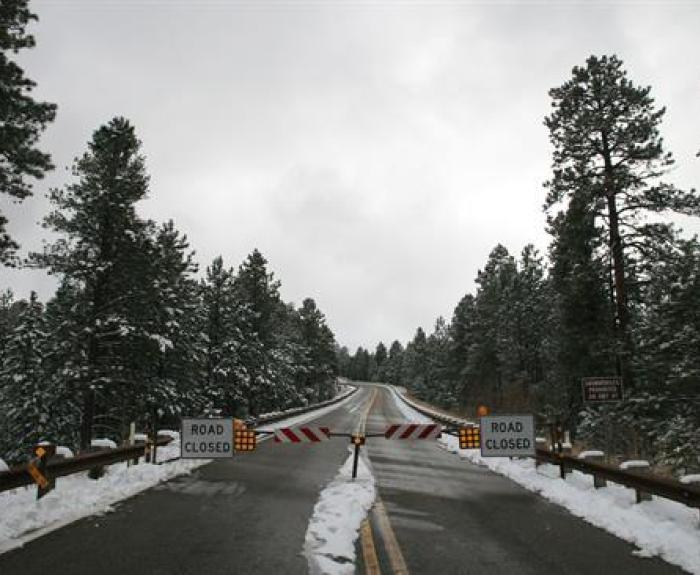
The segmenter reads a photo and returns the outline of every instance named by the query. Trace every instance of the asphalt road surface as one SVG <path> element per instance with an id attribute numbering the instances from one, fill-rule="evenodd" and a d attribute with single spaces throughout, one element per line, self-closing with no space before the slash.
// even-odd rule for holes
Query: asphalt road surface
<path id="1" fill-rule="evenodd" d="M 313 445 L 261 444 L 255 452 L 209 464 L 121 503 L 113 513 L 83 519 L 0 556 L 0 575 L 129 575 L 306 574 L 309 568 L 303 550 L 306 530 L 321 489 L 335 476 L 348 455 L 348 439 L 337 438 Z M 378 499 L 357 543 L 357 573 L 386 574 L 608 574 L 677 574 L 683 572 L 657 559 L 634 557 L 633 546 L 569 514 L 566 510 L 487 470 L 468 463 L 440 448 L 435 441 L 394 441 L 370 438 L 364 450 L 377 482 Z M 364 385 L 350 400 L 312 422 L 339 432 L 354 432 L 366 419 L 366 432 L 382 432 L 388 424 L 405 421 L 389 389 Z"/>

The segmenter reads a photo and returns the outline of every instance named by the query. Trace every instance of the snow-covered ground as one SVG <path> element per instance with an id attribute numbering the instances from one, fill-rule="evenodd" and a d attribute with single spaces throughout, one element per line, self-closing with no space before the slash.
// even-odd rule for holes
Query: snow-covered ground
<path id="1" fill-rule="evenodd" d="M 559 467 L 547 464 L 536 468 L 534 459 L 482 458 L 479 450 L 460 450 L 458 437 L 443 434 L 439 442 L 447 450 L 472 463 L 487 467 L 493 471 L 509 478 L 524 487 L 567 509 L 573 514 L 637 546 L 635 554 L 644 557 L 657 556 L 694 574 L 700 575 L 700 524 L 698 520 L 698 511 L 676 502 L 656 497 L 651 501 L 635 504 L 635 491 L 609 482 L 605 488 L 594 489 L 592 476 L 575 471 L 562 480 L 559 475 Z M 431 420 L 408 405 L 397 396 L 396 402 L 404 415 L 412 421 L 427 422 Z"/>
<path id="2" fill-rule="evenodd" d="M 161 465 L 141 464 L 129 467 L 125 462 L 105 467 L 106 474 L 99 480 L 93 480 L 87 477 L 87 472 L 75 474 L 57 479 L 56 488 L 40 500 L 36 500 L 36 486 L 28 486 L 0 493 L 0 553 L 19 547 L 30 541 L 83 517 L 102 514 L 112 511 L 115 504 L 159 483 L 189 472 L 212 461 L 211 460 L 177 459 L 180 455 L 179 433 L 173 431 L 158 431 L 174 438 L 170 445 L 158 448 L 158 461 L 174 460 Z M 274 427 L 292 426 L 320 417 L 350 400 L 350 396 L 337 403 L 265 426 Z"/>
<path id="3" fill-rule="evenodd" d="M 36 500 L 36 486 L 28 486 L 0 493 L 0 553 L 5 552 L 83 517 L 111 511 L 115 503 L 132 496 L 158 483 L 189 472 L 196 468 L 209 462 L 209 460 L 179 460 L 163 465 L 141 464 L 128 467 L 126 462 L 111 465 L 105 468 L 106 474 L 98 480 L 89 479 L 86 472 L 58 478 L 55 489 L 40 500 Z M 163 460 L 179 457 L 180 441 L 174 441 L 169 445 L 158 448 L 158 459 Z"/>
<path id="4" fill-rule="evenodd" d="M 362 522 L 372 505 L 376 495 L 374 479 L 369 468 L 361 456 L 358 463 L 358 474 L 356 479 L 352 480 L 353 448 L 349 447 L 350 455 L 341 468 L 335 479 L 324 488 L 316 505 L 306 533 L 304 551 L 308 561 L 310 575 L 352 575 L 355 571 L 355 545 Z"/>

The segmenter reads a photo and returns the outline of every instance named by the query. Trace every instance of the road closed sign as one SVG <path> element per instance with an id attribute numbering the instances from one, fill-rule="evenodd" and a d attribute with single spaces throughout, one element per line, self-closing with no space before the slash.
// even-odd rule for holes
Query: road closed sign
<path id="1" fill-rule="evenodd" d="M 227 458 L 232 457 L 234 452 L 233 443 L 233 420 L 222 418 L 183 418 L 181 433 L 181 458 Z"/>
<path id="2" fill-rule="evenodd" d="M 520 414 L 518 415 L 497 415 L 481 417 L 480 421 L 481 439 L 481 456 L 486 457 L 508 457 L 535 456 L 535 444 L 534 419 L 532 414 Z"/>

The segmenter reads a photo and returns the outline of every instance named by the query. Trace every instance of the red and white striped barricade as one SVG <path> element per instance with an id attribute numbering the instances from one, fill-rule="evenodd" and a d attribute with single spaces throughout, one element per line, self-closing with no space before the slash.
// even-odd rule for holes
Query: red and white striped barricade
<path id="1" fill-rule="evenodd" d="M 441 436 L 442 428 L 440 424 L 427 424 L 405 423 L 403 424 L 391 424 L 386 430 L 384 435 L 386 439 L 408 440 L 419 439 L 436 439 Z"/>
<path id="2" fill-rule="evenodd" d="M 314 443 L 329 440 L 331 436 L 329 427 L 307 426 L 301 426 L 299 427 L 290 427 L 273 429 L 275 443 Z"/>

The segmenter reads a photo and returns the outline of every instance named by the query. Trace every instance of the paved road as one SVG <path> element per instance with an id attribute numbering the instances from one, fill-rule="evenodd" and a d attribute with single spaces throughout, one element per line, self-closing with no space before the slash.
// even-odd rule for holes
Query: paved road
<path id="1" fill-rule="evenodd" d="M 120 504 L 115 512 L 99 517 L 86 518 L 0 556 L 0 575 L 68 575 L 305 574 L 309 568 L 302 552 L 306 529 L 320 491 L 337 473 L 348 454 L 348 443 L 341 438 L 319 444 L 298 446 L 263 443 L 256 452 L 208 465 L 191 474 L 161 485 Z M 554 573 L 672 574 L 681 572 L 658 560 L 640 559 L 631 554 L 634 548 L 501 477 L 464 462 L 431 443 L 389 441 L 378 439 L 368 441 L 367 451 L 377 481 L 381 502 L 372 513 L 363 540 L 375 549 L 382 574 L 387 574 L 402 560 L 408 573 L 423 574 Z M 390 393 L 383 388 L 363 387 L 353 398 L 314 422 L 341 431 L 354 431 L 370 400 L 374 400 L 366 431 L 382 431 L 388 422 L 404 421 Z M 365 573 L 364 554 L 358 541 L 359 573 Z"/>

